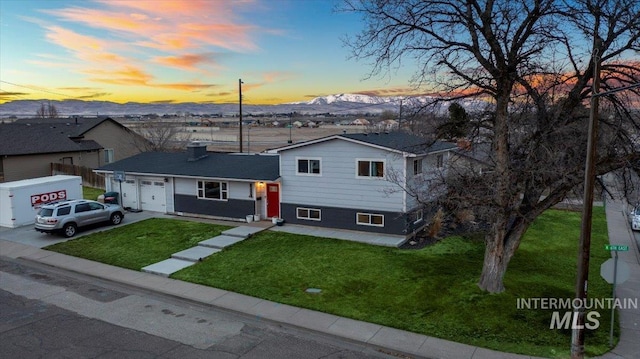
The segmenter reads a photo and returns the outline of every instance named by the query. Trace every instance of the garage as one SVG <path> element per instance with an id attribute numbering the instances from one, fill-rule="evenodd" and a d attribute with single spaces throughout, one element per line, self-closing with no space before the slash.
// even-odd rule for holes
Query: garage
<path id="1" fill-rule="evenodd" d="M 140 199 L 141 209 L 151 211 L 166 213 L 166 200 L 165 183 L 162 178 L 140 178 Z"/>
<path id="2" fill-rule="evenodd" d="M 139 209 L 138 202 L 138 194 L 136 182 L 134 178 L 131 178 L 124 181 L 121 184 L 112 177 L 111 182 L 111 191 L 120 192 L 122 193 L 122 206 L 126 208 L 130 208 Z"/>

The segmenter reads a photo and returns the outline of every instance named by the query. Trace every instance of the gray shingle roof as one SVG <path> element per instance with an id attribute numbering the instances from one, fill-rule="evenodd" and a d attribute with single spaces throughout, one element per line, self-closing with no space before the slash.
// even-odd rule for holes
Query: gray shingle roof
<path id="1" fill-rule="evenodd" d="M 188 154 L 184 152 L 175 153 L 157 152 L 145 152 L 101 167 L 97 171 L 119 171 L 165 175 L 232 179 L 266 181 L 272 181 L 279 178 L 279 156 L 263 155 L 240 155 L 208 152 L 208 156 L 196 161 L 188 161 Z"/>
<path id="2" fill-rule="evenodd" d="M 118 123 L 109 117 L 87 118 L 80 117 L 76 118 L 22 118 L 14 121 L 14 123 L 31 124 L 46 124 L 60 128 L 66 128 L 65 132 L 73 137 L 78 137 L 83 135 L 88 131 L 105 121 L 112 121 Z"/>
<path id="3" fill-rule="evenodd" d="M 69 134 L 76 131 L 69 130 L 66 125 L 62 126 L 47 124 L 37 124 L 12 123 L 8 124 L 0 124 L 0 155 L 23 155 L 62 152 L 71 152 L 98 150 L 103 147 L 93 140 L 75 141 L 69 137 L 75 137 Z"/>
<path id="4" fill-rule="evenodd" d="M 421 154 L 440 151 L 457 148 L 457 144 L 439 141 L 431 142 L 421 137 L 404 132 L 391 132 L 387 133 L 374 133 L 342 134 L 338 136 L 341 137 L 367 143 L 400 151 L 417 154 Z"/>

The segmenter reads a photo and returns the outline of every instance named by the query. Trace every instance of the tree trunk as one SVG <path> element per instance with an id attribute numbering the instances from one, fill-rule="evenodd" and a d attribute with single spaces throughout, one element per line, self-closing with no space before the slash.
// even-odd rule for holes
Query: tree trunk
<path id="1" fill-rule="evenodd" d="M 512 256 L 507 254 L 501 244 L 502 240 L 493 237 L 491 241 L 487 241 L 482 271 L 478 285 L 483 290 L 492 293 L 499 293 L 505 290 L 503 279 L 510 260 Z"/>
<path id="2" fill-rule="evenodd" d="M 491 232 L 487 235 L 485 253 L 482 271 L 478 285 L 481 289 L 493 293 L 503 292 L 505 290 L 504 283 L 504 278 L 507 268 L 521 241 L 522 237 L 530 223 L 521 217 L 517 217 L 507 231 L 505 227 L 500 227 L 501 221 L 497 220 Z"/>

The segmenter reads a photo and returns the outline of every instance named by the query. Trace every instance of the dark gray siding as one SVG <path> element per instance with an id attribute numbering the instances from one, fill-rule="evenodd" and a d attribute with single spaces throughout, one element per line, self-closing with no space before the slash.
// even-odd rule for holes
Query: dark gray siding
<path id="1" fill-rule="evenodd" d="M 195 214 L 199 214 L 220 217 L 241 219 L 245 219 L 247 215 L 254 214 L 255 210 L 255 202 L 251 200 L 244 200 L 230 199 L 226 201 L 203 200 L 194 195 L 187 195 L 175 194 L 175 211 Z"/>
<path id="2" fill-rule="evenodd" d="M 398 235 L 406 235 L 408 226 L 406 213 L 358 209 L 354 208 L 341 208 L 301 204 L 281 203 L 281 217 L 288 223 L 331 228 L 336 228 L 350 230 Z M 356 212 L 368 213 L 372 213 L 384 215 L 384 227 L 380 227 L 361 225 L 356 225 Z M 305 220 L 296 218 L 296 207 L 321 209 L 321 221 Z"/>

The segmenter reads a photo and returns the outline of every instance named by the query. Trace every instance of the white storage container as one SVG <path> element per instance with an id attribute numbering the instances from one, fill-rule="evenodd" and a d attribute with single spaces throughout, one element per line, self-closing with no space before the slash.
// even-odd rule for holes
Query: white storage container
<path id="1" fill-rule="evenodd" d="M 26 225 L 33 224 L 37 213 L 42 204 L 58 200 L 69 199 L 82 199 L 82 178 L 79 176 L 57 175 L 10 182 L 0 183 L 0 226 L 5 227 L 14 228 Z"/>

